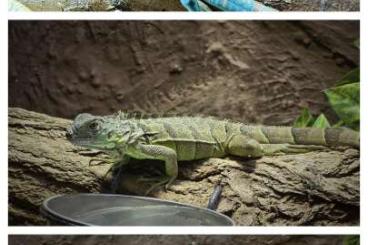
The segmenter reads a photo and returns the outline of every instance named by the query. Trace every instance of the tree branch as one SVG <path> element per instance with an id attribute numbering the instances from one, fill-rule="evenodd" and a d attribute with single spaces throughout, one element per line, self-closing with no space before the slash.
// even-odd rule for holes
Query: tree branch
<path id="1" fill-rule="evenodd" d="M 205 207 L 216 183 L 221 183 L 224 187 L 218 210 L 233 218 L 238 225 L 358 225 L 359 219 L 359 151 L 355 149 L 342 148 L 321 152 L 312 152 L 304 154 L 267 157 L 254 160 L 240 159 L 219 159 L 213 158 L 208 160 L 179 163 L 179 178 L 168 191 L 158 190 L 150 195 L 156 197 Z M 56 194 L 88 192 L 103 192 L 111 177 L 103 178 L 110 167 L 109 165 L 89 166 L 90 158 L 100 154 L 71 145 L 65 138 L 65 130 L 71 121 L 17 108 L 9 108 L 9 224 L 14 225 L 44 225 L 47 221 L 40 216 L 39 208 L 43 200 Z M 137 177 L 148 171 L 151 162 L 135 162 L 131 164 L 132 171 L 124 171 L 121 187 L 127 193 L 142 193 L 146 187 L 137 182 Z"/>

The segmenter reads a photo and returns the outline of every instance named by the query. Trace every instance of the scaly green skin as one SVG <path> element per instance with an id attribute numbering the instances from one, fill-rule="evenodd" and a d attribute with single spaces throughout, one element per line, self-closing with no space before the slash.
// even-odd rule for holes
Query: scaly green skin
<path id="1" fill-rule="evenodd" d="M 359 133 L 345 128 L 300 128 L 265 126 L 254 126 L 211 118 L 191 117 L 175 117 L 144 119 L 127 118 L 124 114 L 100 117 L 87 114 L 80 114 L 76 118 L 67 134 L 68 139 L 75 144 L 89 148 L 102 150 L 111 155 L 111 162 L 119 164 L 126 163 L 128 158 L 161 160 L 165 162 L 166 175 L 155 187 L 166 183 L 166 188 L 175 180 L 178 174 L 177 161 L 185 161 L 210 158 L 211 157 L 223 157 L 229 155 L 252 158 L 283 153 L 300 153 L 323 148 L 323 146 L 335 146 L 344 145 L 359 148 Z"/>

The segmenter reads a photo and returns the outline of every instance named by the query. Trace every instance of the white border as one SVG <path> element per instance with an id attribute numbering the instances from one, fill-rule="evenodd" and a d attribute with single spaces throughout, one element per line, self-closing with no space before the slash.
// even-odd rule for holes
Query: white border
<path id="1" fill-rule="evenodd" d="M 368 27 L 367 29 L 368 21 L 368 2 L 365 0 L 361 0 L 361 11 L 360 26 L 361 30 L 360 39 L 360 56 L 361 78 L 361 99 L 360 103 L 361 127 L 360 135 L 361 133 L 360 152 L 360 198 L 360 217 L 361 239 L 360 244 L 368 244 L 368 199 L 368 168 L 367 166 L 368 162 L 367 149 L 368 145 L 368 141 L 366 137 L 368 132 L 368 119 L 367 115 L 368 95 L 368 86 L 367 82 L 368 76 L 368 69 L 364 69 L 368 66 Z"/>
<path id="2" fill-rule="evenodd" d="M 1 154 L 2 158 L 0 170 L 0 217 L 1 227 L 0 238 L 1 244 L 7 244 L 8 234 L 125 234 L 207 234 L 211 235 L 226 234 L 247 234 L 251 235 L 264 234 L 274 235 L 319 234 L 361 234 L 361 244 L 368 244 L 368 205 L 368 182 L 367 151 L 365 147 L 368 143 L 364 136 L 368 133 L 368 126 L 366 108 L 368 97 L 367 79 L 368 75 L 368 27 L 368 4 L 366 0 L 361 0 L 361 12 L 286 12 L 230 13 L 218 12 L 214 13 L 160 12 L 132 12 L 122 13 L 118 12 L 96 13 L 39 12 L 27 13 L 7 13 L 7 0 L 2 0 L 1 5 L 0 20 L 0 65 L 0 75 L 2 79 L 0 84 L 1 116 L 0 124 L 1 128 Z M 8 196 L 7 164 L 8 144 L 7 140 L 8 86 L 8 20 L 46 20 L 50 19 L 67 20 L 361 20 L 361 65 L 362 69 L 361 96 L 361 136 L 361 185 L 361 227 L 320 227 L 316 226 L 304 227 L 269 227 L 251 227 L 247 226 L 235 227 L 11 227 L 7 227 L 8 207 Z"/>
<path id="3" fill-rule="evenodd" d="M 8 240 L 7 218 L 8 216 L 7 212 L 8 206 L 8 181 L 7 177 L 8 167 L 8 132 L 7 128 L 8 122 L 8 55 L 8 25 L 6 17 L 7 15 L 6 11 L 7 9 L 7 1 L 1 1 L 0 4 L 0 73 L 1 78 L 0 85 L 0 131 L 1 132 L 0 145 L 1 143 L 0 152 L 1 159 L 0 164 L 0 213 L 0 222 L 1 226 L 0 237 L 0 242 L 6 244 L 7 244 Z"/>

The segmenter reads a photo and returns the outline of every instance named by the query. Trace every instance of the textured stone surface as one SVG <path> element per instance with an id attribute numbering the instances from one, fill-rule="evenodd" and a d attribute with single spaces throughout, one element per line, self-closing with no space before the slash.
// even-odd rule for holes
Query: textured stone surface
<path id="1" fill-rule="evenodd" d="M 179 164 L 179 177 L 167 192 L 160 190 L 155 191 L 151 196 L 205 207 L 216 183 L 221 183 L 224 188 L 218 210 L 234 219 L 237 225 L 357 225 L 359 221 L 359 151 L 353 149 L 341 148 L 320 152 L 312 152 L 303 154 L 266 157 L 254 160 L 238 159 L 220 159 L 212 158 L 204 161 L 184 162 Z M 57 194 L 87 192 L 102 192 L 112 176 L 103 178 L 110 165 L 87 166 L 91 157 L 100 155 L 72 145 L 65 139 L 65 129 L 70 121 L 16 108 L 9 108 L 9 224 L 14 225 L 40 225 L 46 223 L 39 213 L 39 207 L 44 199 Z M 152 162 L 140 161 L 130 165 L 131 171 L 125 171 L 120 189 L 124 192 L 143 194 L 145 186 L 136 182 L 137 177 L 151 172 Z"/>

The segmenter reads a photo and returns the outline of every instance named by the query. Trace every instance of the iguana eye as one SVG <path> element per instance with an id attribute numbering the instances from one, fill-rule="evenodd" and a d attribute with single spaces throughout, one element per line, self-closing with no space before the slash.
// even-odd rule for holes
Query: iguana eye
<path id="1" fill-rule="evenodd" d="M 89 128 L 94 131 L 97 131 L 99 126 L 100 125 L 96 122 L 93 122 L 89 124 Z"/>
<path id="2" fill-rule="evenodd" d="M 113 132 L 109 132 L 107 135 L 108 139 L 111 139 L 113 135 Z"/>

